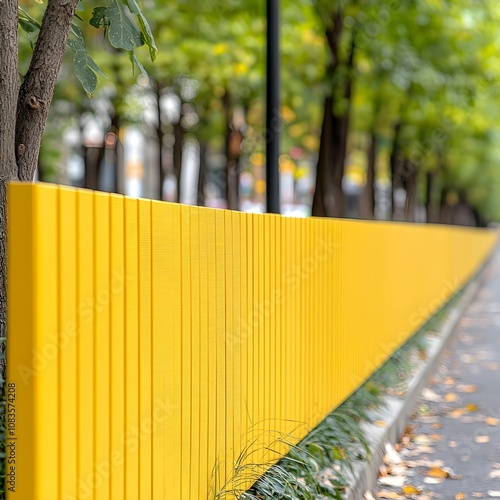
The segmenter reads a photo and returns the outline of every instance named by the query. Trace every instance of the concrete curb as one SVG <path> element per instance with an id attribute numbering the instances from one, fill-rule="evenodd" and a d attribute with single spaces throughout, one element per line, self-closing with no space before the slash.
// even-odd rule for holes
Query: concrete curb
<path id="1" fill-rule="evenodd" d="M 403 399 L 392 397 L 385 397 L 386 405 L 377 413 L 377 417 L 388 424 L 383 428 L 370 424 L 365 426 L 366 434 L 371 440 L 371 455 L 368 461 L 356 463 L 350 475 L 350 485 L 347 489 L 344 496 L 345 500 L 362 500 L 366 491 L 374 491 L 378 477 L 378 471 L 383 462 L 386 443 L 396 443 L 403 432 L 413 411 L 416 400 L 427 384 L 428 380 L 437 368 L 441 355 L 453 336 L 458 321 L 481 287 L 490 266 L 490 258 L 465 288 L 462 295 L 450 310 L 448 316 L 441 327 L 439 336 L 427 339 L 427 359 L 408 382 L 407 391 Z"/>

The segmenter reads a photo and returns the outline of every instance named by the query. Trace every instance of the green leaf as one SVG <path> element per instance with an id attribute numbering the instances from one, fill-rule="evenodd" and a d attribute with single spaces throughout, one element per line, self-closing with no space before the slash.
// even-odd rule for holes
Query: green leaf
<path id="1" fill-rule="evenodd" d="M 86 93 L 91 97 L 97 87 L 97 79 L 96 72 L 104 76 L 104 75 L 100 69 L 89 55 L 88 55 L 84 41 L 78 37 L 68 39 L 68 45 L 73 53 L 75 74 L 77 77 Z"/>
<path id="2" fill-rule="evenodd" d="M 135 65 L 137 65 L 143 76 L 148 77 L 150 77 L 149 76 L 146 70 L 133 51 L 130 51 L 129 54 L 130 61 L 131 61 L 134 73 L 135 73 Z"/>
<path id="3" fill-rule="evenodd" d="M 34 18 L 26 11 L 18 5 L 18 15 L 19 21 L 23 20 L 22 21 L 30 24 L 31 26 L 35 27 L 39 30 L 41 27 L 40 23 Z"/>
<path id="4" fill-rule="evenodd" d="M 151 61 L 154 61 L 156 58 L 158 53 L 158 49 L 155 42 L 151 29 L 144 15 L 141 12 L 138 16 L 139 23 L 144 42 L 145 42 L 149 49 Z"/>
<path id="5" fill-rule="evenodd" d="M 150 54 L 151 59 L 153 62 L 156 58 L 158 51 L 151 28 L 138 3 L 137 0 L 126 0 L 127 5 L 132 13 L 137 15 L 139 23 L 141 33 L 144 41 L 148 46 Z"/>
<path id="6" fill-rule="evenodd" d="M 113 47 L 129 51 L 133 50 L 136 47 L 142 46 L 144 42 L 141 36 L 141 33 L 137 26 L 123 8 L 117 0 L 114 0 L 112 4 L 106 8 L 106 17 L 109 21 L 108 34 L 109 41 Z"/>
<path id="7" fill-rule="evenodd" d="M 25 19 L 19 18 L 18 21 L 21 28 L 27 33 L 33 33 L 39 31 L 39 26 L 38 26 L 30 21 Z"/>
<path id="8" fill-rule="evenodd" d="M 108 26 L 110 24 L 109 23 L 106 19 L 106 15 L 107 7 L 95 7 L 92 12 L 92 17 L 89 21 L 89 23 L 97 29 Z"/>

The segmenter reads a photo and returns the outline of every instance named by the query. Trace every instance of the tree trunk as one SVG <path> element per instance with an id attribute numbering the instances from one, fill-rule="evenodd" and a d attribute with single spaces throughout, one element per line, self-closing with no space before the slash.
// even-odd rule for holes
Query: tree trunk
<path id="1" fill-rule="evenodd" d="M 233 107 L 229 93 L 226 91 L 223 97 L 223 104 L 225 115 L 226 126 L 225 141 L 226 169 L 226 197 L 228 210 L 239 210 L 239 161 L 241 154 L 241 145 L 243 138 L 243 134 L 234 128 L 233 117 Z"/>
<path id="2" fill-rule="evenodd" d="M 327 72 L 330 78 L 334 81 L 344 77 L 339 87 L 334 87 L 325 100 L 324 115 L 319 152 L 315 195 L 313 199 L 313 215 L 323 215 L 331 217 L 343 217 L 345 213 L 345 200 L 342 185 L 346 157 L 352 95 L 352 70 L 354 66 L 355 45 L 353 37 L 351 42 L 350 51 L 346 61 L 342 63 L 340 59 L 340 43 L 343 31 L 343 14 L 341 10 L 337 10 L 333 16 L 331 25 L 327 29 L 325 33 L 332 57 L 332 61 Z M 338 98 L 343 110 L 339 115 L 336 104 Z M 346 71 L 342 76 L 341 71 Z"/>
<path id="3" fill-rule="evenodd" d="M 17 0 L 1 0 L 0 5 L 0 65 L 2 72 L 0 79 L 0 210 L 0 336 L 3 340 L 6 336 L 7 306 L 6 288 L 7 268 L 6 256 L 7 252 L 7 239 L 6 235 L 7 215 L 6 193 L 7 185 L 9 181 L 18 179 L 18 168 L 16 163 L 15 140 L 16 104 L 18 96 L 18 30 L 17 19 L 18 5 Z M 0 374 L 5 380 L 5 362 L 3 358 L 0 362 Z M 5 344 L 2 340 L 0 344 L 0 351 L 5 353 Z"/>
<path id="4" fill-rule="evenodd" d="M 205 206 L 205 185 L 206 173 L 207 167 L 206 162 L 207 146 L 205 142 L 199 142 L 200 149 L 199 156 L 200 154 L 199 172 L 198 183 L 197 206 Z"/>
<path id="5" fill-rule="evenodd" d="M 12 180 L 33 181 L 37 166 L 41 141 L 62 59 L 66 46 L 67 38 L 78 0 L 49 0 L 45 11 L 29 68 L 19 89 L 18 60 L 18 20 L 17 15 L 18 9 L 17 0 L 1 0 L 0 5 L 0 65 L 2 73 L 0 80 L 0 337 L 5 339 L 7 317 L 6 288 L 7 264 L 6 258 L 7 242 L 6 228 L 7 222 L 7 204 L 6 195 L 7 183 Z M 5 364 L 3 360 L 0 365 L 1 376 L 5 379 Z"/>
<path id="6" fill-rule="evenodd" d="M 406 166 L 405 170 L 407 174 L 405 178 L 406 199 L 405 214 L 405 220 L 409 222 L 415 222 L 415 217 L 417 190 L 417 177 L 418 173 L 416 168 L 407 160 L 405 162 L 407 166 Z"/>
<path id="7" fill-rule="evenodd" d="M 333 117 L 332 106 L 333 100 L 331 96 L 326 96 L 324 103 L 324 110 L 316 175 L 316 187 L 313 199 L 312 215 L 320 217 L 332 217 L 334 213 L 334 204 L 332 180 L 333 136 Z"/>
<path id="8" fill-rule="evenodd" d="M 37 163 L 44 128 L 47 120 L 56 82 L 65 50 L 69 31 L 74 15 L 78 0 L 50 0 L 47 5 L 28 71 L 20 88 L 17 103 L 16 134 L 16 154 L 18 167 L 19 179 L 23 181 L 33 181 Z"/>
<path id="9" fill-rule="evenodd" d="M 391 153 L 390 156 L 391 185 L 391 208 L 392 216 L 393 220 L 394 218 L 396 206 L 395 201 L 395 192 L 398 187 L 400 187 L 400 176 L 399 174 L 401 161 L 401 157 L 400 138 L 403 126 L 402 120 L 399 120 L 394 128 L 394 134 Z"/>
<path id="10" fill-rule="evenodd" d="M 177 188 L 178 198 L 180 195 L 180 183 L 182 167 L 183 146 L 184 138 L 184 130 L 181 124 L 182 115 L 181 115 L 178 123 L 174 124 L 174 136 L 173 157 L 173 161 L 174 171 L 177 181 Z"/>
<path id="11" fill-rule="evenodd" d="M 84 147 L 84 163 L 85 181 L 84 185 L 86 189 L 99 190 L 99 179 L 101 166 L 105 153 L 104 143 L 102 147 Z"/>
<path id="12" fill-rule="evenodd" d="M 433 198 L 434 188 L 436 177 L 436 170 L 426 172 L 426 192 L 425 199 L 426 215 L 427 223 L 433 223 L 438 222 L 433 204 Z"/>
<path id="13" fill-rule="evenodd" d="M 163 160 L 164 152 L 164 132 L 162 120 L 162 116 L 160 104 L 161 98 L 161 85 L 157 81 L 156 87 L 157 109 L 157 122 L 156 133 L 158 141 L 158 163 L 159 181 L 158 196 L 158 200 L 162 200 L 163 188 L 165 177 L 164 164 Z"/>
<path id="14" fill-rule="evenodd" d="M 361 213 L 363 218 L 369 219 L 373 219 L 375 214 L 375 170 L 378 150 L 377 137 L 375 130 L 372 130 L 370 134 L 370 140 L 367 155 L 367 169 L 366 184 L 363 193 L 361 203 Z"/>
<path id="15" fill-rule="evenodd" d="M 440 224 L 451 224 L 453 217 L 453 207 L 449 205 L 447 200 L 448 192 L 447 188 L 442 188 L 441 192 L 440 211 Z"/>

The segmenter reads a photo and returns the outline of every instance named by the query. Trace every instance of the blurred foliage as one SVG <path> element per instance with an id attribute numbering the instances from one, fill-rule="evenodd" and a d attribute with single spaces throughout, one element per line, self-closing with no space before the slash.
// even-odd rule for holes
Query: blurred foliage
<path id="1" fill-rule="evenodd" d="M 442 191 L 451 203 L 462 197 L 487 220 L 500 219 L 500 156 L 498 115 L 500 110 L 500 67 L 498 63 L 500 6 L 492 0 L 484 0 L 473 5 L 464 0 L 393 0 L 389 2 L 346 0 L 281 0 L 282 106 L 279 122 L 282 132 L 282 151 L 288 155 L 292 148 L 302 148 L 311 159 L 317 156 L 325 93 L 339 82 L 328 73 L 330 58 L 325 33 L 332 21 L 332 13 L 340 11 L 343 17 L 342 50 L 346 52 L 353 38 L 356 46 L 348 156 L 350 162 L 360 161 L 359 170 L 366 169 L 361 153 L 367 148 L 367 134 L 375 128 L 379 146 L 378 179 L 389 179 L 388 161 L 396 124 L 402 121 L 401 146 L 404 155 L 418 171 L 419 200 L 425 204 L 425 174 L 432 172 L 436 182 L 432 196 L 433 204 L 439 205 Z M 137 2 L 120 3 L 119 8 L 148 20 L 155 43 L 138 47 L 145 40 L 144 34 L 133 48 L 134 60 L 141 61 L 149 77 L 148 91 L 155 93 L 172 92 L 178 95 L 186 113 L 195 112 L 196 119 L 187 122 L 186 130 L 214 149 L 222 148 L 227 128 L 227 107 L 244 115 L 244 137 L 241 147 L 245 156 L 265 150 L 265 4 L 263 0 L 214 0 L 202 3 L 185 0 L 168 3 L 146 0 L 140 11 Z M 112 37 L 112 18 L 99 10 L 92 18 L 93 2 L 85 2 L 73 38 L 81 31 L 86 43 L 86 52 L 107 77 L 94 72 L 99 82 L 95 96 L 111 99 L 110 121 L 117 114 L 122 123 L 144 119 L 141 106 L 133 103 L 130 89 L 138 80 L 137 62 L 132 65 L 129 56 L 116 50 L 104 39 Z M 95 105 L 88 101 L 72 70 L 73 54 L 69 54 L 56 91 L 55 101 L 65 101 L 65 106 L 54 106 L 43 148 L 51 148 L 50 131 L 76 122 L 83 113 L 95 112 Z M 36 37 L 36 31 L 31 23 L 21 39 L 21 72 L 25 71 L 31 44 Z M 40 19 L 44 6 L 29 1 L 22 8 L 34 19 Z M 40 162 L 47 165 L 58 162 L 45 149 Z M 134 27 L 131 39 L 138 36 Z"/>

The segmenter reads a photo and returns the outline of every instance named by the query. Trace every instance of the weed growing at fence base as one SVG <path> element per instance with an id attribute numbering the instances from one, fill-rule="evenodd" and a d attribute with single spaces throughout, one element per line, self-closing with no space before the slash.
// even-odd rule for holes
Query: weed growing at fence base
<path id="1" fill-rule="evenodd" d="M 456 295 L 415 334 L 412 339 L 394 353 L 388 361 L 349 398 L 344 403 L 331 413 L 297 445 L 290 444 L 290 452 L 269 469 L 269 464 L 240 465 L 246 462 L 244 452 L 234 470 L 233 478 L 213 495 L 213 500 L 222 500 L 235 497 L 241 500 L 261 500 L 265 499 L 288 500 L 324 500 L 331 499 L 342 500 L 349 483 L 348 476 L 352 473 L 357 462 L 366 461 L 370 456 L 370 443 L 364 424 L 373 423 L 375 419 L 375 410 L 382 408 L 385 402 L 384 395 L 397 393 L 404 397 L 407 382 L 418 363 L 425 359 L 427 350 L 426 335 L 432 332 L 437 332 L 460 296 L 461 292 Z M 238 485 L 249 484 L 252 480 L 256 481 L 250 490 L 242 492 Z M 278 436 L 276 443 L 287 443 L 287 436 Z"/>

